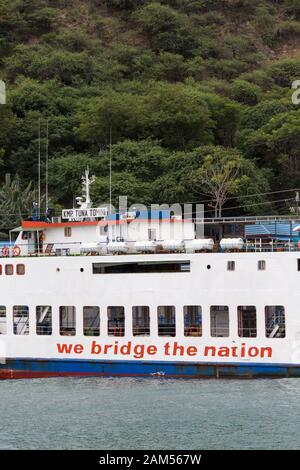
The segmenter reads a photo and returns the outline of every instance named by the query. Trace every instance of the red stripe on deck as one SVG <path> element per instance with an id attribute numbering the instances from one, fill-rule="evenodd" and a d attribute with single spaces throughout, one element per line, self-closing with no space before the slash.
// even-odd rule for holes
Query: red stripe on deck
<path id="1" fill-rule="evenodd" d="M 125 374 L 117 373 L 103 373 L 65 372 L 37 372 L 33 371 L 11 370 L 0 370 L 0 380 L 32 379 L 37 378 L 44 378 L 67 377 L 138 377 L 161 378 L 196 378 L 194 374 L 188 375 L 166 374 L 162 375 L 149 373 L 147 374 L 139 374 L 135 373 L 133 374 L 123 373 Z M 206 378 L 212 378 L 211 376 Z"/>

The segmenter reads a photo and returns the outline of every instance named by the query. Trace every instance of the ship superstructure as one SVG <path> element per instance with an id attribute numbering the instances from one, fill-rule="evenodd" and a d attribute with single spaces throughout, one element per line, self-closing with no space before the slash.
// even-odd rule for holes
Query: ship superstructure
<path id="1" fill-rule="evenodd" d="M 24 221 L 21 226 L 11 232 L 11 244 L 2 247 L 0 266 L 1 301 L 0 310 L 0 378 L 66 376 L 110 376 L 209 377 L 300 376 L 300 319 L 298 308 L 300 297 L 298 286 L 300 274 L 299 220 L 247 220 L 241 225 L 239 220 L 206 221 L 207 230 L 200 239 L 197 235 L 195 219 L 176 216 L 166 209 L 151 211 L 135 210 L 113 213 L 103 207 L 93 208 L 87 190 L 78 208 L 63 211 L 61 219 Z M 221 238 L 212 236 L 218 225 Z M 90 178 L 86 173 L 84 183 Z"/>

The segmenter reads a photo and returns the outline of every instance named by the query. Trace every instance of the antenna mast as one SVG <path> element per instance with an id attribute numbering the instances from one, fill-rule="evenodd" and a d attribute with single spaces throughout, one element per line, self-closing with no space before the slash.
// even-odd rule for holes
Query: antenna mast
<path id="1" fill-rule="evenodd" d="M 110 152 L 109 172 L 109 188 L 110 206 L 109 211 L 111 214 L 112 202 L 112 129 L 110 126 L 110 149 L 109 154 Z"/>
<path id="2" fill-rule="evenodd" d="M 46 125 L 46 191 L 45 196 L 46 212 L 47 214 L 48 208 L 48 169 L 49 151 L 49 121 L 47 118 Z"/>
<path id="3" fill-rule="evenodd" d="M 38 217 L 40 218 L 41 197 L 41 120 L 39 117 L 38 122 Z"/>

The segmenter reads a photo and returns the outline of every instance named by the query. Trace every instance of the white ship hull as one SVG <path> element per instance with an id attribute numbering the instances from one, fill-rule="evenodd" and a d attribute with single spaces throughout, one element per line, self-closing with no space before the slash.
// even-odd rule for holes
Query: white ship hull
<path id="1" fill-rule="evenodd" d="M 26 377 L 127 375 L 132 376 L 209 377 L 300 376 L 300 296 L 298 262 L 300 253 L 296 252 L 271 253 L 221 253 L 97 256 L 35 257 L 2 259 L 1 292 L 1 306 L 5 307 L 5 328 L 0 336 L 1 357 L 0 378 L 22 378 Z M 174 272 L 93 274 L 93 264 L 114 263 L 149 262 L 187 262 L 190 266 L 190 271 Z M 285 337 L 266 337 L 265 306 L 283 306 L 285 313 Z M 256 310 L 256 330 L 252 337 L 240 336 L 237 310 L 239 306 L 254 306 Z M 227 306 L 229 314 L 229 336 L 215 336 L 212 332 L 211 306 Z M 150 314 L 149 336 L 134 335 L 132 312 L 133 306 L 148 306 Z M 158 310 L 159 306 L 173 306 L 175 314 L 175 336 L 159 335 Z M 96 336 L 84 336 L 83 311 L 84 306 L 97 306 L 100 310 L 100 329 Z M 183 311 L 185 306 L 200 306 L 202 314 L 201 323 L 201 336 L 190 335 L 186 328 Z M 62 335 L 59 314 L 61 306 L 75 306 L 75 336 Z M 51 334 L 37 334 L 36 306 L 51 306 Z M 121 336 L 119 331 L 109 330 L 107 310 L 109 306 L 124 307 L 125 318 Z M 14 306 L 28 306 L 29 320 L 23 332 L 18 330 L 14 314 Z M 25 275 L 16 275 L 16 264 L 25 264 Z M 5 264 L 14 265 L 13 275 L 5 275 Z M 260 272 L 257 267 L 260 260 L 264 260 L 266 269 Z M 235 261 L 235 270 L 228 271 L 228 261 Z"/>

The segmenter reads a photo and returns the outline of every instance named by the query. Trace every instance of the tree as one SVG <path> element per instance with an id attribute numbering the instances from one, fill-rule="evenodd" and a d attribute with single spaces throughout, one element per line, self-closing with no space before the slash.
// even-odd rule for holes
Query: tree
<path id="1" fill-rule="evenodd" d="M 260 88 L 256 85 L 245 80 L 235 80 L 232 85 L 232 93 L 231 95 L 233 99 L 243 104 L 252 106 L 257 104 L 261 96 L 261 92 Z"/>
<path id="2" fill-rule="evenodd" d="M 281 113 L 272 118 L 263 126 L 249 135 L 244 145 L 248 156 L 259 161 L 262 166 L 272 168 L 277 178 L 277 186 L 286 187 L 297 187 L 300 183 L 300 147 L 299 140 L 300 118 L 300 110 L 298 110 Z"/>
<path id="3" fill-rule="evenodd" d="M 110 134 L 112 137 L 112 141 L 115 142 L 125 138 L 134 138 L 135 136 L 142 135 L 142 127 L 144 119 L 144 102 L 143 97 L 127 93 L 108 92 L 102 96 L 92 100 L 88 103 L 82 111 L 78 113 L 78 118 L 80 123 L 78 129 L 78 135 L 83 139 L 98 144 L 99 148 L 109 144 L 110 140 Z"/>
<path id="4" fill-rule="evenodd" d="M 148 35 L 152 48 L 156 50 L 162 50 L 181 54 L 186 57 L 190 57 L 197 46 L 197 39 L 189 25 L 189 17 L 173 9 L 167 5 L 162 5 L 157 2 L 152 2 L 137 10 L 134 16 L 135 18 L 141 26 L 142 31 Z"/>
<path id="5" fill-rule="evenodd" d="M 267 182 L 265 176 L 259 173 L 254 163 L 245 159 L 242 155 L 235 150 L 228 150 L 221 147 L 205 147 L 197 149 L 202 158 L 202 163 L 200 167 L 193 172 L 192 177 L 193 184 L 197 186 L 196 190 L 199 194 L 207 196 L 211 198 L 215 217 L 221 217 L 223 208 L 229 197 L 237 196 L 238 198 L 246 195 L 249 187 L 254 190 L 253 180 L 259 181 L 259 187 L 263 181 L 265 188 Z"/>
<path id="6" fill-rule="evenodd" d="M 300 75 L 300 61 L 299 57 L 294 59 L 286 59 L 278 61 L 273 64 L 267 69 L 267 73 L 269 77 L 273 80 L 275 84 L 281 87 L 290 87 L 292 82 L 298 79 Z"/>
<path id="7" fill-rule="evenodd" d="M 300 19 L 300 1 L 298 0 L 285 0 L 286 11 L 291 15 L 297 17 L 295 18 Z"/>
<path id="8" fill-rule="evenodd" d="M 32 214 L 33 203 L 36 202 L 36 192 L 33 188 L 31 182 L 24 187 L 21 184 L 19 176 L 17 175 L 13 178 L 8 173 L 5 178 L 5 182 L 0 187 L 0 227 L 4 230 L 13 228 L 21 222 L 25 218 Z"/>
<path id="9" fill-rule="evenodd" d="M 88 166 L 92 175 L 99 173 L 99 161 L 94 157 L 84 154 L 76 154 L 72 153 L 49 160 L 49 180 L 50 192 L 54 201 L 61 204 L 65 204 L 70 207 L 71 207 L 74 202 L 74 197 L 81 195 L 81 177 Z"/>
<path id="10" fill-rule="evenodd" d="M 162 82 L 152 86 L 148 92 L 148 96 L 145 98 L 146 108 L 145 122 L 146 136 L 150 136 L 161 141 L 164 146 L 173 149 L 189 149 L 202 144 L 209 144 L 214 142 L 214 137 L 213 132 L 216 126 L 212 118 L 212 114 L 206 101 L 203 93 L 192 87 L 180 83 L 176 84 L 167 84 Z"/>
<path id="11" fill-rule="evenodd" d="M 136 178 L 133 174 L 126 172 L 121 172 L 112 174 L 112 203 L 117 209 L 119 200 L 118 201 L 119 196 L 127 196 L 129 205 L 136 204 L 141 204 L 150 205 L 153 201 L 151 183 Z M 109 177 L 96 177 L 95 182 L 92 187 L 91 192 L 93 200 L 98 204 L 109 203 L 109 195 L 110 191 L 109 182 Z"/>
<path id="12" fill-rule="evenodd" d="M 109 144 L 110 129 L 112 133 L 112 142 L 127 139 L 139 139 L 152 138 L 160 141 L 167 148 L 191 148 L 198 145 L 213 143 L 214 137 L 213 132 L 215 124 L 211 117 L 209 107 L 202 92 L 180 83 L 172 84 L 158 82 L 145 86 L 141 94 L 115 92 L 111 91 L 96 99 L 91 100 L 78 115 L 79 124 L 78 133 L 81 138 L 98 144 L 99 148 L 105 144 Z"/>
<path id="13" fill-rule="evenodd" d="M 148 139 L 139 141 L 127 140 L 114 144 L 111 149 L 112 161 L 112 169 L 113 173 L 127 172 L 133 175 L 141 181 L 154 181 L 157 177 L 161 175 L 164 161 L 166 159 L 170 152 L 160 146 L 158 141 Z M 102 175 L 108 175 L 109 167 L 110 152 L 108 148 L 107 150 L 100 152 L 98 159 L 100 167 L 100 171 Z"/>

